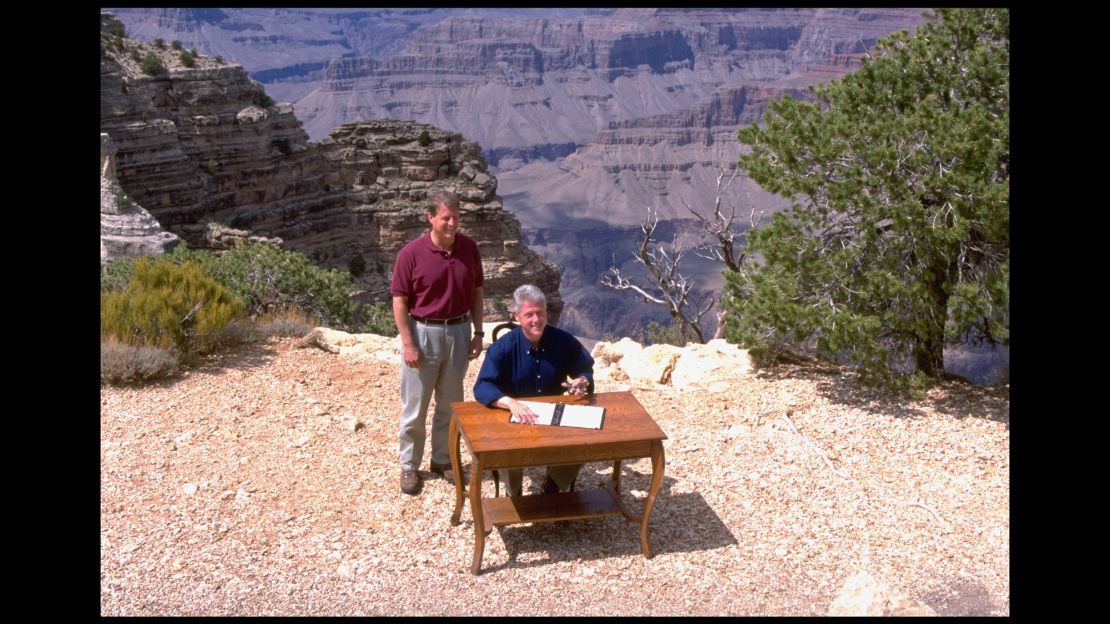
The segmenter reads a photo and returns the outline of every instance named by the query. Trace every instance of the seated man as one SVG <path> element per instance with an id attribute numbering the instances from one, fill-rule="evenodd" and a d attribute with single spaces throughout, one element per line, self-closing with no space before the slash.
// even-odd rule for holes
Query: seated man
<path id="1" fill-rule="evenodd" d="M 563 388 L 577 398 L 593 391 L 593 358 L 574 336 L 547 323 L 546 297 L 536 286 L 525 284 L 516 289 L 513 295 L 513 311 L 519 326 L 501 337 L 489 348 L 474 387 L 474 398 L 483 404 L 507 409 L 522 422 L 535 423 L 538 415 L 515 399 L 521 397 L 562 394 Z M 543 493 L 569 490 L 582 464 L 548 467 Z M 521 495 L 522 469 L 509 469 L 506 492 L 511 496 Z"/>

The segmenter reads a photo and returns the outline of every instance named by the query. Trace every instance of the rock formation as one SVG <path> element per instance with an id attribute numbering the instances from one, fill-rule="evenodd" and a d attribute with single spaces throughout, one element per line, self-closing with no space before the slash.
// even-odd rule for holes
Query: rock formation
<path id="1" fill-rule="evenodd" d="M 581 336 L 624 335 L 651 319 L 666 322 L 651 306 L 598 286 L 598 278 L 614 263 L 628 271 L 627 237 L 635 238 L 646 207 L 657 211 L 664 220 L 688 217 L 686 208 L 712 205 L 718 172 L 735 165 L 740 148 L 735 138 L 737 126 L 758 121 L 769 100 L 785 94 L 802 95 L 807 86 L 839 77 L 858 66 L 860 56 L 879 37 L 924 22 L 921 9 L 802 8 L 798 9 L 714 9 L 480 10 L 294 10 L 280 16 L 268 9 L 186 10 L 132 10 L 126 17 L 143 36 L 176 36 L 201 46 L 229 46 L 228 58 L 251 58 L 258 79 L 320 85 L 294 105 L 308 137 L 325 137 L 338 125 L 365 119 L 396 118 L 419 120 L 477 141 L 496 172 L 505 208 L 521 220 L 525 239 L 547 241 L 536 248 L 562 270 L 564 280 L 562 298 L 574 302 L 562 324 Z M 769 214 L 787 203 L 742 176 L 729 188 L 727 199 L 746 213 L 752 208 Z M 700 289 L 710 295 L 721 285 L 720 269 L 688 255 Z M 333 50 L 339 40 L 344 49 L 321 69 L 322 50 Z M 310 185 L 315 164 L 304 157 L 304 185 Z M 290 137 L 289 149 L 305 143 L 306 138 Z M 268 60 L 262 51 L 273 49 L 282 60 Z M 302 27 L 296 33 L 287 25 L 291 17 Z M 287 236 L 268 229 L 260 235 Z M 220 158 L 203 162 L 218 166 Z"/>
<path id="2" fill-rule="evenodd" d="M 321 143 L 310 143 L 290 105 L 274 103 L 240 66 L 201 56 L 188 68 L 177 51 L 139 43 L 121 36 L 122 26 L 112 16 L 102 15 L 101 58 L 101 127 L 117 147 L 117 169 L 120 186 L 166 228 L 197 248 L 223 248 L 229 237 L 253 236 L 282 241 L 285 247 L 305 254 L 322 266 L 351 271 L 366 300 L 388 299 L 388 282 L 397 250 L 427 228 L 423 205 L 428 193 L 443 188 L 460 194 L 463 231 L 479 242 L 486 274 L 485 306 L 492 319 L 504 311 L 504 300 L 519 283 L 532 282 L 548 293 L 550 312 L 556 320 L 561 310 L 558 269 L 520 243 L 520 221 L 505 211 L 477 143 L 429 125 L 385 120 L 339 126 Z M 135 58 L 158 57 L 166 69 L 148 76 Z"/>
<path id="3" fill-rule="evenodd" d="M 923 22 L 917 9 L 629 9 L 607 10 L 570 18 L 447 17 L 413 32 L 403 52 L 394 56 L 337 58 L 328 65 L 320 88 L 295 104 L 310 136 L 320 136 L 341 122 L 380 117 L 411 118 L 463 133 L 482 144 L 494 163 L 523 150 L 585 143 L 610 123 L 686 109 L 711 96 L 720 87 L 771 82 L 828 66 L 831 59 L 849 63 L 879 36 Z M 837 76 L 851 68 L 842 65 Z"/>
<path id="4" fill-rule="evenodd" d="M 615 342 L 597 342 L 592 349 L 595 378 L 615 383 L 618 388 L 642 387 L 646 385 L 661 385 L 684 389 L 697 389 L 715 392 L 727 392 L 739 378 L 752 374 L 756 370 L 748 352 L 721 340 L 713 340 L 706 344 L 687 344 L 684 348 L 668 345 L 654 345 L 645 347 L 627 337 Z M 302 347 L 314 346 L 332 353 L 343 354 L 359 354 L 400 364 L 401 345 L 398 337 L 389 338 L 366 333 L 356 334 L 320 327 L 313 330 L 300 341 Z M 496 324 L 488 323 L 483 326 L 485 331 L 484 348 L 491 344 L 491 333 Z"/>
<path id="5" fill-rule="evenodd" d="M 179 237 L 164 230 L 153 216 L 130 198 L 120 187 L 116 175 L 116 155 L 117 149 L 108 134 L 101 133 L 101 197 L 100 201 L 101 223 L 101 266 L 118 257 L 132 257 L 169 252 L 182 241 Z"/>
<path id="6" fill-rule="evenodd" d="M 727 392 L 732 381 L 754 372 L 755 366 L 749 352 L 720 339 L 711 340 L 705 344 L 689 343 L 682 348 L 662 343 L 646 347 L 627 337 L 615 342 L 597 342 L 591 353 L 595 360 L 595 376 L 617 382 L 671 386 L 677 388 L 699 388 L 717 392 Z"/>

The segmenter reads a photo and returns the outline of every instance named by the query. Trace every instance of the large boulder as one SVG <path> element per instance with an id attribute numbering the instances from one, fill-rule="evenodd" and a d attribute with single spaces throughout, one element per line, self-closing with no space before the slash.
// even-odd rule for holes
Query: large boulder
<path id="1" fill-rule="evenodd" d="M 671 380 L 671 374 L 683 350 L 672 345 L 661 344 L 647 347 L 637 352 L 633 350 L 624 356 L 620 361 L 620 366 L 632 380 L 656 384 L 669 384 Z"/>
<path id="2" fill-rule="evenodd" d="M 748 352 L 722 339 L 714 339 L 705 344 L 688 343 L 674 366 L 670 376 L 670 384 L 678 389 L 693 386 L 714 390 L 720 390 L 727 386 L 730 381 L 738 376 L 750 374 L 754 369 L 753 361 Z"/>
<path id="3" fill-rule="evenodd" d="M 603 368 L 612 365 L 618 365 L 626 355 L 633 354 L 638 354 L 643 350 L 643 346 L 627 337 L 623 337 L 620 341 L 613 343 L 601 341 L 596 343 L 591 353 L 595 361 L 595 368 Z"/>
<path id="4" fill-rule="evenodd" d="M 683 348 L 667 345 L 653 345 L 646 348 L 627 337 L 615 343 L 605 342 L 596 343 L 591 353 L 595 360 L 595 377 L 614 381 L 671 385 L 677 388 L 698 387 L 713 391 L 727 390 L 730 384 L 739 377 L 752 373 L 756 369 L 748 352 L 721 339 L 716 339 L 704 344 L 689 343 Z"/>

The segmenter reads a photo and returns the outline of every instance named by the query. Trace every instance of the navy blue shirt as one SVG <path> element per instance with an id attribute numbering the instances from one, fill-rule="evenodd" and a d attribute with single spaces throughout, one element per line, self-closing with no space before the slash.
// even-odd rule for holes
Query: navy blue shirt
<path id="1" fill-rule="evenodd" d="M 594 360 L 578 340 L 571 334 L 548 324 L 541 337 L 538 348 L 534 348 L 519 326 L 500 338 L 489 348 L 474 387 L 474 395 L 476 400 L 488 406 L 505 396 L 514 398 L 547 395 L 557 395 L 566 392 L 561 383 L 582 375 L 589 381 L 587 391 L 592 393 L 594 389 L 592 370 Z"/>

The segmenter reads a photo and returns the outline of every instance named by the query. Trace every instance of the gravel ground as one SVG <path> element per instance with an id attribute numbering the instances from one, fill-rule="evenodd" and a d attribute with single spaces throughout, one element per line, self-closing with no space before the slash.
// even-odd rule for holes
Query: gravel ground
<path id="1" fill-rule="evenodd" d="M 598 391 L 631 389 L 667 434 L 665 481 L 651 517 L 652 560 L 640 555 L 638 529 L 620 517 L 496 528 L 487 539 L 481 576 L 469 574 L 474 531 L 468 506 L 460 526 L 450 526 L 454 485 L 427 472 L 422 495 L 411 498 L 400 493 L 397 448 L 399 363 L 385 359 L 296 348 L 292 339 L 269 340 L 219 354 L 173 380 L 139 388 L 103 387 L 101 395 L 101 615 L 824 615 L 845 579 L 862 569 L 944 615 L 1009 615 L 1009 389 L 985 389 L 954 382 L 933 390 L 925 401 L 908 402 L 857 388 L 848 370 L 789 368 L 748 376 L 729 395 L 601 382 Z M 650 481 L 650 460 L 625 462 L 622 479 L 625 502 L 640 510 Z M 588 463 L 579 477 L 578 490 L 603 486 L 612 467 Z M 543 469 L 526 470 L 525 486 L 538 489 Z M 478 367 L 470 364 L 467 399 Z"/>

